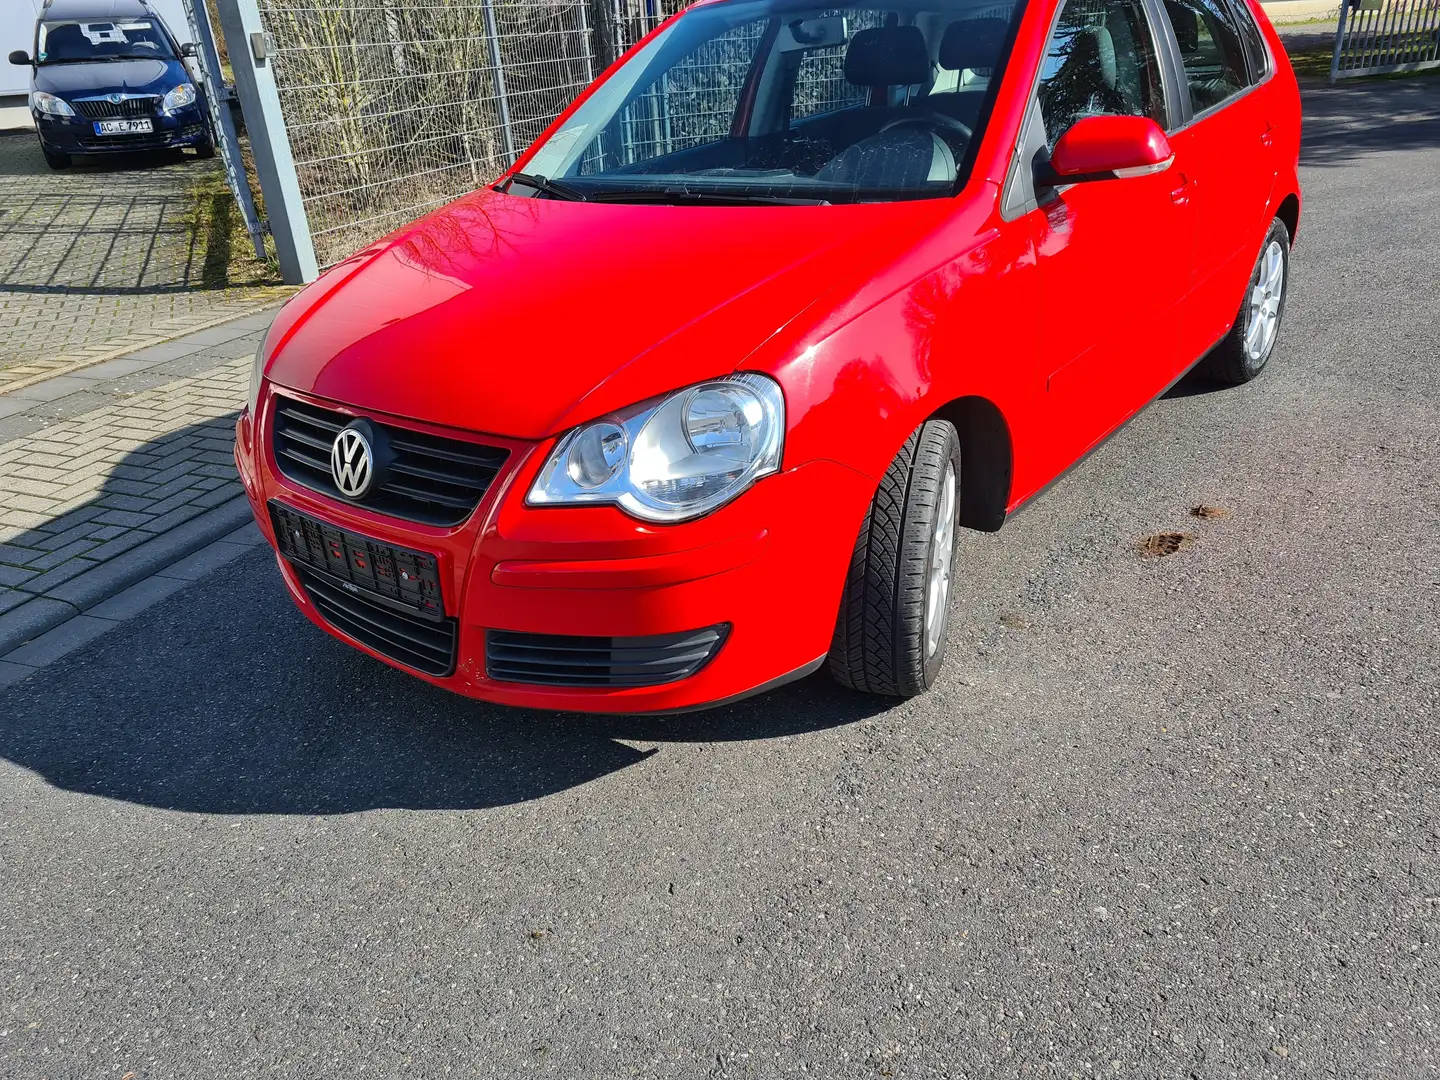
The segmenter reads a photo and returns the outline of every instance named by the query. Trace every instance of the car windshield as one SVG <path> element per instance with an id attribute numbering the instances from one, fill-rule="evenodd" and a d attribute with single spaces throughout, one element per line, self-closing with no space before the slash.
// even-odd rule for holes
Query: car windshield
<path id="1" fill-rule="evenodd" d="M 41 22 L 37 46 L 37 62 L 41 64 L 137 59 L 175 59 L 174 52 L 161 27 L 152 19 L 139 18 L 127 20 L 62 20 Z"/>
<path id="2" fill-rule="evenodd" d="M 692 8 L 637 52 L 544 142 L 507 189 L 517 194 L 602 201 L 828 203 L 938 197 L 952 194 L 963 181 L 1009 47 L 1017 3 L 931 0 L 880 7 L 817 8 L 780 0 L 724 0 Z"/>

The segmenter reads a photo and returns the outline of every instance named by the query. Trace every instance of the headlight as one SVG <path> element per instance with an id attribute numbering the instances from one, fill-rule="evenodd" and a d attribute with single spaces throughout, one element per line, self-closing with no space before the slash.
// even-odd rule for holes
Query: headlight
<path id="1" fill-rule="evenodd" d="M 40 112 L 56 116 L 75 116 L 74 110 L 68 102 L 54 95 L 44 92 L 37 91 L 32 94 L 32 105 Z"/>
<path id="2" fill-rule="evenodd" d="M 676 522 L 692 519 L 717 509 L 750 487 L 755 481 L 780 469 L 785 424 L 783 395 L 776 381 L 760 374 L 746 373 L 696 385 L 573 430 L 562 437 L 541 470 L 525 501 L 532 506 L 614 504 L 635 517 L 654 522 Z"/>
<path id="3" fill-rule="evenodd" d="M 169 91 L 164 97 L 162 103 L 163 112 L 171 113 L 195 102 L 197 98 L 196 88 L 192 84 L 187 82 L 178 85 Z"/>

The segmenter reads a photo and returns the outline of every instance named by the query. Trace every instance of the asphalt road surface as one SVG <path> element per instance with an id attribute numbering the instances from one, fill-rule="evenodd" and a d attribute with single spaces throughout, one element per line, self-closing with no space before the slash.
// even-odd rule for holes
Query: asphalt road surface
<path id="1" fill-rule="evenodd" d="M 1231 392 L 1183 383 L 999 534 L 965 539 L 949 666 L 936 692 L 895 708 L 850 695 L 818 678 L 722 711 L 670 720 L 609 720 L 508 711 L 452 698 L 336 644 L 293 613 L 263 552 L 254 553 L 0 697 L 0 1074 L 12 1077 L 1028 1077 L 1431 1077 L 1440 1070 L 1440 264 L 1440 80 L 1422 79 L 1314 91 L 1304 173 L 1308 199 L 1281 351 L 1258 382 Z M 1194 538 L 1170 557 L 1140 558 L 1137 541 L 1163 531 Z M 1126 275 L 1145 272 L 1140 252 L 1103 287 L 1123 319 Z"/>

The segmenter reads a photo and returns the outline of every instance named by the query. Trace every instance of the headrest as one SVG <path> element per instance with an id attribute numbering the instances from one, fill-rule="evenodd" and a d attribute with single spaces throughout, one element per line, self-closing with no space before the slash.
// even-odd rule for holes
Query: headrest
<path id="1" fill-rule="evenodd" d="M 1076 35 L 1070 56 L 1065 65 L 1073 64 L 1079 67 L 1088 67 L 1103 80 L 1106 85 L 1113 88 L 1117 81 L 1117 68 L 1112 36 L 1106 27 L 1086 27 Z"/>
<path id="2" fill-rule="evenodd" d="M 1008 20 L 1000 18 L 980 18 L 956 21 L 950 24 L 943 35 L 939 50 L 939 65 L 947 70 L 980 69 L 992 69 L 998 64 L 1008 28 Z"/>
<path id="3" fill-rule="evenodd" d="M 848 83 L 861 87 L 900 86 L 929 83 L 933 74 L 923 33 L 915 26 L 898 26 L 860 30 L 851 38 L 845 55 L 844 76 Z"/>

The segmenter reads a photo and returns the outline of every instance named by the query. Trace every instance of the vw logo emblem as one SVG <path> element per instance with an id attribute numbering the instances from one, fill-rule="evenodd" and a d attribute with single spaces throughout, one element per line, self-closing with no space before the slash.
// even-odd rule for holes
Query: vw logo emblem
<path id="1" fill-rule="evenodd" d="M 346 427 L 335 437 L 331 453 L 331 471 L 336 486 L 342 495 L 352 499 L 360 499 L 370 490 L 374 476 L 374 456 L 372 447 L 362 431 L 356 427 Z"/>

